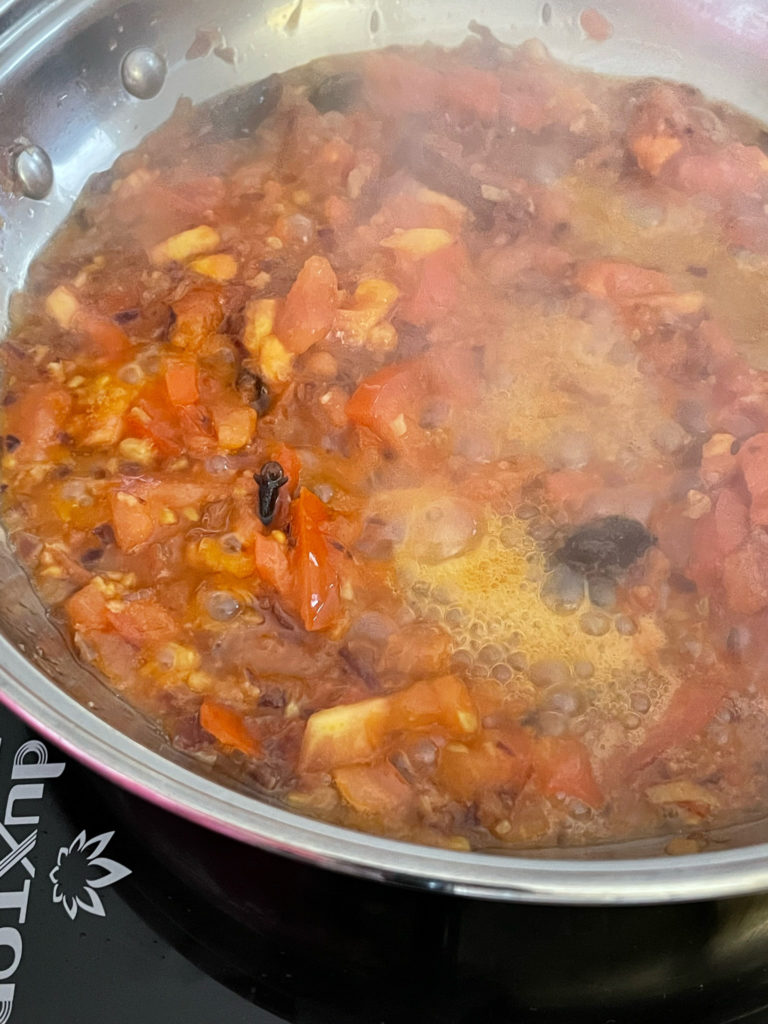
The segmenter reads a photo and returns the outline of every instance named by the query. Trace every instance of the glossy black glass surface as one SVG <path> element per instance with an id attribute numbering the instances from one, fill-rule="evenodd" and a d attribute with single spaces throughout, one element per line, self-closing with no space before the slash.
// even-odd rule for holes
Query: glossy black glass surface
<path id="1" fill-rule="evenodd" d="M 768 895 L 709 903 L 630 908 L 570 908 L 490 903 L 412 891 L 341 876 L 258 851 L 200 829 L 108 784 L 46 744 L 49 764 L 66 763 L 59 776 L 44 778 L 42 797 L 17 791 L 9 806 L 15 753 L 35 735 L 5 710 L 0 710 L 0 810 L 7 810 L 0 848 L 0 929 L 0 984 L 14 984 L 11 1024 L 383 1024 L 595 1024 L 768 1021 Z M 96 889 L 103 916 L 87 891 L 89 881 L 105 877 L 105 857 L 115 880 Z M 36 830 L 31 877 L 17 849 Z M 21 954 L 14 972 L 5 976 L 18 952 L 11 931 L 21 938 Z M 64 901 L 53 901 L 64 889 L 76 915 L 71 920 Z M 23 923 L 17 906 L 29 880 Z M 99 852 L 92 839 L 114 832 Z M 27 764 L 43 756 L 28 752 Z"/>

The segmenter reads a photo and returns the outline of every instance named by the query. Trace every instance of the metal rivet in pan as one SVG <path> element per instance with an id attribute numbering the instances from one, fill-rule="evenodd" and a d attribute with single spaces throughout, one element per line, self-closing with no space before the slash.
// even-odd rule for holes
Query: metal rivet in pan
<path id="1" fill-rule="evenodd" d="M 53 184 L 53 167 L 47 152 L 41 147 L 31 143 L 16 150 L 12 158 L 12 167 L 13 175 L 21 192 L 28 198 L 37 200 L 45 198 L 50 191 Z"/>
<path id="2" fill-rule="evenodd" d="M 121 65 L 121 75 L 122 83 L 127 92 L 140 99 L 151 99 L 159 93 L 164 83 L 167 72 L 167 66 L 164 58 L 155 51 L 147 47 L 137 47 L 126 54 Z"/>

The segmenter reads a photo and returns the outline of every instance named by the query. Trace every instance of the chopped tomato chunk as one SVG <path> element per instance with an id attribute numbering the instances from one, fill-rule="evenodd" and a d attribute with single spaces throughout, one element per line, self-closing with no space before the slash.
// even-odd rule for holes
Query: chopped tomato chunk
<path id="1" fill-rule="evenodd" d="M 112 511 L 112 523 L 118 545 L 123 550 L 128 552 L 133 550 L 149 540 L 154 531 L 155 525 L 153 518 L 145 503 L 134 495 L 127 491 L 115 491 L 110 496 L 110 503 Z"/>
<path id="2" fill-rule="evenodd" d="M 60 432 L 65 429 L 66 420 L 72 404 L 71 396 L 64 389 L 48 384 L 36 384 L 26 389 L 5 412 L 5 431 L 20 442 L 14 453 L 17 458 L 26 462 L 41 461 L 47 458 L 51 447 L 59 442 Z"/>
<path id="3" fill-rule="evenodd" d="M 749 515 L 753 525 L 768 526 L 768 433 L 761 433 L 753 436 L 743 443 L 738 453 L 738 459 L 750 497 Z"/>
<path id="4" fill-rule="evenodd" d="M 388 366 L 361 383 L 346 405 L 346 414 L 353 423 L 368 429 L 381 440 L 398 448 L 404 443 L 409 430 L 416 427 L 413 419 L 425 397 L 429 384 L 425 365 L 418 361 L 406 361 Z"/>
<path id="5" fill-rule="evenodd" d="M 113 610 L 108 603 L 108 619 L 114 630 L 130 643 L 136 646 L 152 645 L 172 639 L 177 633 L 178 625 L 172 615 L 153 597 L 118 602 L 120 607 Z"/>
<path id="6" fill-rule="evenodd" d="M 115 324 L 111 318 L 80 308 L 73 317 L 73 326 L 84 333 L 88 337 L 94 355 L 106 357 L 108 359 L 116 359 L 125 354 L 130 345 L 129 339 L 123 330 Z"/>
<path id="7" fill-rule="evenodd" d="M 415 792 L 390 763 L 386 761 L 376 765 L 353 765 L 337 768 L 333 773 L 333 779 L 344 800 L 359 812 L 380 817 L 394 816 L 399 819 L 408 812 L 415 800 Z"/>
<path id="8" fill-rule="evenodd" d="M 596 261 L 582 266 L 577 274 L 577 282 L 586 292 L 599 297 L 605 297 L 619 301 L 631 301 L 648 296 L 667 293 L 672 290 L 667 276 L 659 271 L 628 263 L 604 261 Z"/>
<path id="9" fill-rule="evenodd" d="M 438 729 L 455 738 L 470 736 L 477 730 L 477 715 L 464 683 L 455 677 L 447 676 L 437 680 L 419 681 L 398 693 L 316 711 L 308 720 L 303 740 L 299 764 L 302 771 L 328 770 L 337 766 L 371 760 L 388 734 L 399 730 Z"/>
<path id="10" fill-rule="evenodd" d="M 450 743 L 442 749 L 437 774 L 438 783 L 456 800 L 471 802 L 489 790 L 507 789 L 517 792 L 523 787 L 531 771 L 532 746 L 530 736 L 522 729 L 491 730 L 482 731 L 472 744 Z"/>
<path id="11" fill-rule="evenodd" d="M 742 545 L 726 557 L 723 568 L 723 581 L 729 605 L 735 612 L 750 615 L 760 611 L 768 606 L 768 535 L 761 528 L 753 531 Z"/>
<path id="12" fill-rule="evenodd" d="M 329 519 L 325 504 L 306 488 L 302 488 L 292 508 L 291 519 L 292 534 L 296 542 L 291 559 L 291 565 L 294 575 L 294 590 L 292 595 L 305 628 L 311 631 L 323 629 L 333 624 L 340 612 L 340 591 L 341 583 L 338 571 L 338 553 L 331 546 L 325 531 Z"/>
<path id="13" fill-rule="evenodd" d="M 451 311 L 459 301 L 459 278 L 465 262 L 465 256 L 460 244 L 453 244 L 430 255 L 419 262 L 419 274 L 415 290 L 411 296 L 402 303 L 402 312 L 404 317 L 411 322 L 419 325 L 428 324 Z"/>
<path id="14" fill-rule="evenodd" d="M 275 588 L 279 593 L 290 593 L 292 578 L 288 554 L 285 544 L 281 543 L 270 535 L 266 535 L 256 532 L 253 539 L 253 548 L 256 573 L 270 586 Z"/>
<path id="15" fill-rule="evenodd" d="M 660 720 L 650 728 L 643 743 L 632 753 L 626 763 L 625 772 L 629 774 L 646 766 L 661 754 L 677 747 L 683 747 L 709 724 L 722 702 L 726 689 L 722 681 L 703 676 L 681 681 L 672 696 Z"/>
<path id="16" fill-rule="evenodd" d="M 719 552 L 725 555 L 729 554 L 743 543 L 749 532 L 750 511 L 741 497 L 734 489 L 724 488 L 718 496 L 714 512 L 714 520 Z"/>
<path id="17" fill-rule="evenodd" d="M 74 628 L 84 633 L 107 628 L 109 624 L 107 602 L 103 592 L 96 581 L 91 581 L 69 598 L 67 602 L 67 611 Z"/>
<path id="18" fill-rule="evenodd" d="M 221 743 L 226 746 L 232 747 L 252 757 L 262 757 L 261 743 L 248 726 L 241 715 L 233 709 L 206 697 L 200 708 L 200 724 L 206 731 L 210 733 Z"/>
<path id="19" fill-rule="evenodd" d="M 321 256 L 312 256 L 305 263 L 287 295 L 284 306 L 277 319 L 276 330 L 278 337 L 291 352 L 302 353 L 325 336 L 332 327 L 338 303 L 338 285 L 336 276 L 328 260 Z"/>
<path id="20" fill-rule="evenodd" d="M 173 310 L 176 318 L 171 334 L 171 340 L 173 345 L 191 352 L 197 351 L 217 330 L 223 318 L 223 312 L 220 291 L 207 287 L 191 288 L 173 304 Z"/>
<path id="21" fill-rule="evenodd" d="M 172 361 L 167 364 L 165 371 L 165 382 L 171 404 L 178 406 L 191 405 L 198 401 L 199 395 L 197 380 L 197 369 L 194 363 Z"/>
<path id="22" fill-rule="evenodd" d="M 587 750 L 581 742 L 573 737 L 554 736 L 542 738 L 534 747 L 534 777 L 543 792 L 551 797 L 563 795 L 580 800 L 596 809 L 602 807 L 604 800 L 603 794 L 595 779 Z"/>
<path id="23" fill-rule="evenodd" d="M 383 54 L 367 54 L 364 61 L 367 90 L 371 102 L 377 108 L 395 115 L 405 113 L 430 112 L 442 90 L 442 78 L 438 71 L 393 53 Z"/>

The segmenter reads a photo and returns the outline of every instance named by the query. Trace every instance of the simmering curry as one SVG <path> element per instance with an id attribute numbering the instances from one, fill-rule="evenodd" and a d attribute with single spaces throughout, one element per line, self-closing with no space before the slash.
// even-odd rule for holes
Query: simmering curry
<path id="1" fill-rule="evenodd" d="M 610 79 L 557 64 L 535 41 L 512 51 L 483 37 L 450 52 L 429 46 L 323 60 L 198 108 L 183 102 L 167 125 L 91 183 L 66 227 L 33 267 L 3 350 L 3 516 L 20 558 L 82 658 L 163 729 L 180 750 L 236 766 L 258 793 L 327 820 L 456 849 L 578 843 L 671 832 L 673 852 L 699 849 L 705 828 L 768 808 L 768 159 L 762 127 L 681 84 Z"/>

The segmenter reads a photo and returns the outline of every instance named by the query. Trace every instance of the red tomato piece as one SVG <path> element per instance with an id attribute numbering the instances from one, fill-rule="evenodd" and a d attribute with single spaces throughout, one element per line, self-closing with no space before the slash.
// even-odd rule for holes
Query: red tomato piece
<path id="1" fill-rule="evenodd" d="M 614 261 L 596 261 L 584 265 L 577 271 L 576 278 L 577 284 L 585 291 L 597 297 L 604 297 L 620 301 L 630 301 L 651 295 L 667 294 L 673 291 L 667 276 L 661 272 L 633 264 Z"/>
<path id="2" fill-rule="evenodd" d="M 750 511 L 741 496 L 733 489 L 725 488 L 720 493 L 717 499 L 714 512 L 714 520 L 719 552 L 725 555 L 729 554 L 743 543 L 749 532 Z"/>
<path id="3" fill-rule="evenodd" d="M 403 301 L 401 308 L 403 317 L 414 324 L 425 325 L 437 319 L 454 308 L 460 297 L 459 278 L 466 261 L 464 250 L 460 244 L 454 244 L 430 255 L 420 262 L 417 283 L 411 295 Z"/>
<path id="4" fill-rule="evenodd" d="M 492 123 L 498 116 L 501 90 L 499 77 L 493 73 L 467 66 L 444 75 L 441 92 L 448 106 L 462 113 L 475 114 L 485 123 Z"/>
<path id="5" fill-rule="evenodd" d="M 530 89 L 524 88 L 508 88 L 500 97 L 499 108 L 502 119 L 528 131 L 538 133 L 546 125 L 551 123 L 553 119 L 553 112 L 548 100 L 548 95 L 544 92 L 540 94 Z"/>
<path id="6" fill-rule="evenodd" d="M 50 384 L 34 384 L 24 389 L 13 404 L 4 409 L 4 429 L 6 434 L 16 437 L 21 443 L 15 451 L 16 458 L 23 461 L 42 461 L 47 458 L 50 447 L 58 442 L 60 432 L 65 429 L 66 420 L 72 404 L 72 397 L 66 390 Z"/>
<path id="7" fill-rule="evenodd" d="M 683 680 L 675 691 L 659 721 L 650 727 L 644 741 L 629 757 L 620 773 L 625 777 L 639 770 L 667 751 L 685 746 L 707 726 L 720 706 L 727 688 L 722 681 L 716 678 L 701 678 Z"/>
<path id="8" fill-rule="evenodd" d="M 161 379 L 147 385 L 127 414 L 127 431 L 130 436 L 150 439 L 161 455 L 179 455 L 183 450 L 183 443 L 178 424 L 177 410 L 170 404 L 167 388 Z"/>
<path id="9" fill-rule="evenodd" d="M 453 798 L 465 802 L 475 800 L 485 792 L 501 789 L 519 791 L 530 776 L 532 761 L 532 745 L 530 736 L 522 729 L 485 729 L 473 744 L 454 743 L 446 745 L 441 751 L 436 780 Z"/>
<path id="10" fill-rule="evenodd" d="M 743 443 L 738 453 L 738 458 L 751 499 L 750 510 L 750 516 L 752 525 L 768 526 L 768 433 L 760 433 L 750 438 Z"/>
<path id="11" fill-rule="evenodd" d="M 66 604 L 67 612 L 74 629 L 86 634 L 90 632 L 106 629 L 109 625 L 107 603 L 102 591 L 96 582 L 92 580 L 69 598 Z"/>
<path id="12" fill-rule="evenodd" d="M 176 320 L 171 333 L 171 341 L 174 346 L 190 351 L 195 351 L 201 347 L 206 340 L 216 332 L 223 319 L 223 312 L 220 289 L 205 287 L 192 288 L 172 305 Z"/>
<path id="13" fill-rule="evenodd" d="M 261 757 L 263 752 L 260 742 L 249 728 L 242 715 L 227 706 L 206 698 L 202 703 L 199 714 L 201 726 L 218 740 L 223 745 L 235 748 L 252 757 Z"/>
<path id="14" fill-rule="evenodd" d="M 688 575 L 696 582 L 699 587 L 705 590 L 714 586 L 719 582 L 722 571 L 722 554 L 720 550 L 720 540 L 714 514 L 710 512 L 694 522 L 690 538 L 690 556 L 688 568 Z"/>
<path id="15" fill-rule="evenodd" d="M 734 611 L 740 614 L 751 615 L 768 607 L 768 534 L 758 528 L 751 533 L 743 545 L 726 557 L 723 566 L 723 583 L 729 604 Z"/>
<path id="16" fill-rule="evenodd" d="M 340 612 L 340 580 L 336 565 L 337 559 L 335 550 L 331 548 L 323 530 L 329 520 L 325 504 L 308 489 L 302 488 L 291 509 L 291 534 L 296 542 L 290 561 L 293 577 L 293 596 L 295 605 L 305 627 L 309 631 L 321 630 L 333 624 Z"/>
<path id="17" fill-rule="evenodd" d="M 366 90 L 370 103 L 390 116 L 395 116 L 399 113 L 430 113 L 442 91 L 442 77 L 438 71 L 393 53 L 368 54 L 364 59 Z"/>
<path id="18" fill-rule="evenodd" d="M 113 612 L 107 605 L 107 614 L 110 626 L 127 641 L 137 647 L 159 643 L 174 639 L 178 633 L 178 624 L 173 617 L 156 599 L 150 597 L 136 600 L 122 602 L 120 609 Z"/>
<path id="19" fill-rule="evenodd" d="M 299 476 L 301 469 L 301 460 L 299 455 L 296 450 L 284 444 L 279 444 L 270 454 L 270 459 L 276 461 L 282 466 L 284 473 L 288 478 L 285 488 L 289 493 L 293 493 L 298 489 L 299 483 Z"/>
<path id="20" fill-rule="evenodd" d="M 603 794 L 595 779 L 587 750 L 579 740 L 573 737 L 557 736 L 544 737 L 535 745 L 533 754 L 534 778 L 544 794 L 550 796 L 564 795 L 580 800 L 596 809 L 602 807 L 604 800 Z"/>
<path id="21" fill-rule="evenodd" d="M 555 503 L 562 505 L 571 514 L 578 513 L 587 500 L 605 486 L 605 482 L 601 474 L 593 470 L 562 469 L 548 474 L 545 480 L 546 491 Z"/>
<path id="22" fill-rule="evenodd" d="M 746 146 L 740 143 L 734 142 L 705 154 L 691 154 L 669 163 L 670 171 L 669 175 L 678 187 L 691 194 L 703 193 L 719 198 L 726 199 L 755 191 L 761 185 L 768 188 L 768 170 L 763 152 L 756 146 Z"/>
<path id="23" fill-rule="evenodd" d="M 148 540 L 154 531 L 155 524 L 147 504 L 142 502 L 134 495 L 126 492 L 118 491 L 110 494 L 110 502 L 112 513 L 112 522 L 118 547 L 127 552 L 134 550 Z"/>
<path id="24" fill-rule="evenodd" d="M 176 406 L 184 406 L 194 404 L 199 399 L 199 393 L 197 381 L 197 369 L 194 363 L 178 361 L 170 361 L 165 368 L 165 383 L 171 403 Z"/>
<path id="25" fill-rule="evenodd" d="M 414 426 L 413 418 L 429 390 L 429 383 L 424 364 L 420 359 L 390 365 L 363 381 L 347 402 L 346 414 L 353 423 L 368 429 L 382 441 L 396 447 L 400 447 Z"/>
<path id="26" fill-rule="evenodd" d="M 318 255 L 313 255 L 306 261 L 289 291 L 276 325 L 276 334 L 290 351 L 300 354 L 324 337 L 332 327 L 338 303 L 338 284 L 335 272 L 326 258 Z"/>
<path id="27" fill-rule="evenodd" d="M 604 15 L 594 8 L 587 8 L 581 12 L 579 20 L 581 27 L 588 37 L 596 41 L 601 42 L 610 38 L 613 34 L 613 25 Z"/>
<path id="28" fill-rule="evenodd" d="M 261 579 L 280 593 L 289 593 L 291 584 L 291 574 L 286 546 L 270 536 L 255 532 L 253 540 L 253 547 L 255 570 Z"/>
<path id="29" fill-rule="evenodd" d="M 465 683 L 455 675 L 447 675 L 438 678 L 418 681 L 405 689 L 389 697 L 391 706 L 388 724 L 389 729 L 443 728 L 451 735 L 463 736 L 475 732 L 478 724 L 476 710 Z"/>
<path id="30" fill-rule="evenodd" d="M 125 354 L 130 345 L 130 341 L 124 331 L 113 322 L 109 317 L 81 308 L 75 314 L 73 320 L 73 326 L 78 330 L 84 333 L 92 344 L 93 351 L 96 356 L 101 356 L 111 359 L 116 359 Z"/>
<path id="31" fill-rule="evenodd" d="M 415 800 L 415 794 L 412 788 L 387 760 L 375 765 L 351 765 L 338 768 L 333 772 L 333 779 L 344 800 L 356 810 L 364 814 L 399 820 L 408 812 Z"/>

